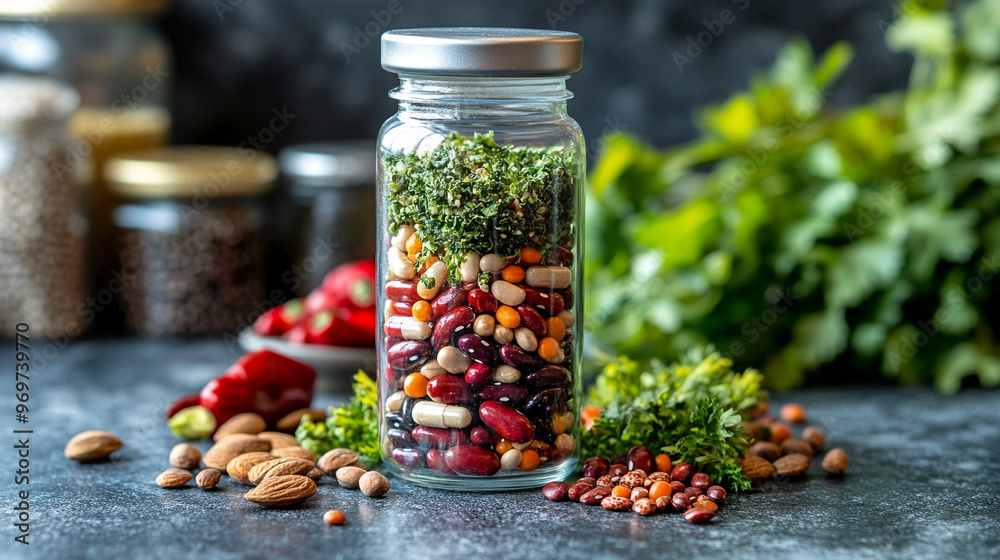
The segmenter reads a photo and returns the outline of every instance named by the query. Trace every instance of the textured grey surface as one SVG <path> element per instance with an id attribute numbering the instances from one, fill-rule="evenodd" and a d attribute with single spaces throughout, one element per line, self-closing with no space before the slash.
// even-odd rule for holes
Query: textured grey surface
<path id="1" fill-rule="evenodd" d="M 393 479 L 393 490 L 382 499 L 369 499 L 324 480 L 317 495 L 298 509 L 266 511 L 240 499 L 245 489 L 225 477 L 218 492 L 204 492 L 192 486 L 177 490 L 163 490 L 152 482 L 167 465 L 168 450 L 176 441 L 160 420 L 166 403 L 179 394 L 195 390 L 238 357 L 221 343 L 122 340 L 78 342 L 63 350 L 32 376 L 30 546 L 13 543 L 14 469 L 12 380 L 1 401 L 5 437 L 0 455 L 0 524 L 5 542 L 0 548 L 0 558 L 64 559 L 83 558 L 329 559 L 482 558 L 814 558 L 996 558 L 1000 552 L 1000 393 L 975 390 L 947 399 L 926 390 L 871 388 L 805 391 L 773 397 L 777 403 L 794 400 L 807 406 L 812 420 L 826 429 L 829 443 L 842 447 L 852 456 L 849 477 L 829 481 L 815 467 L 806 480 L 783 484 L 772 483 L 727 500 L 720 516 L 709 526 L 692 526 L 673 514 L 646 518 L 568 503 L 548 503 L 537 491 L 494 494 L 462 494 L 425 490 Z M 62 458 L 64 443 L 76 432 L 97 427 L 117 433 L 127 445 L 109 462 L 81 466 Z M 320 518 L 328 507 L 343 510 L 349 521 L 342 527 L 327 527 Z M 12 342 L 0 358 L 2 371 L 12 372 Z M 336 403 L 338 395 L 321 395 L 322 405 Z"/>

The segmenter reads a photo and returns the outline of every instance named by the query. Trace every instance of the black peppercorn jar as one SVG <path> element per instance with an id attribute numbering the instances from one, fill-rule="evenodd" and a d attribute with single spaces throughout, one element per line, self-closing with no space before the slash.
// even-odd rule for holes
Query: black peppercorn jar
<path id="1" fill-rule="evenodd" d="M 580 426 L 580 280 L 582 208 L 586 155 L 581 129 L 566 111 L 568 75 L 582 68 L 582 39 L 574 33 L 517 29 L 447 28 L 391 31 L 382 36 L 382 67 L 399 74 L 400 85 L 389 94 L 399 102 L 399 111 L 383 125 L 378 141 L 377 209 L 380 318 L 384 336 L 379 348 L 382 449 L 390 469 L 397 475 L 427 486 L 458 490 L 489 491 L 536 487 L 566 477 L 576 465 Z"/>
<path id="2" fill-rule="evenodd" d="M 111 281 L 117 283 L 125 324 L 130 331 L 146 335 L 200 336 L 234 333 L 252 322 L 265 296 L 264 221 L 260 198 L 275 182 L 278 167 L 271 156 L 258 152 L 219 147 L 176 147 L 129 154 L 110 159 L 105 171 L 111 188 L 124 200 L 113 211 L 114 234 L 119 262 Z"/>

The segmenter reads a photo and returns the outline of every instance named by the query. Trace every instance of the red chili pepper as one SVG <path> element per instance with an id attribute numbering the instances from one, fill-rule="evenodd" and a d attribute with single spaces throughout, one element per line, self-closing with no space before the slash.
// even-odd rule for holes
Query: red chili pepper
<path id="1" fill-rule="evenodd" d="M 329 272 L 323 280 L 320 290 L 329 296 L 327 309 L 336 309 L 347 307 L 358 309 L 374 308 L 375 302 L 376 264 L 374 260 L 363 260 L 341 265 Z"/>
<path id="2" fill-rule="evenodd" d="M 295 299 L 276 306 L 264 312 L 255 322 L 253 327 L 256 334 L 264 336 L 280 336 L 291 330 L 304 316 L 305 312 L 302 299 Z"/>
<path id="3" fill-rule="evenodd" d="M 209 409 L 215 417 L 217 425 L 221 425 L 234 415 L 246 412 L 257 412 L 272 426 L 282 417 L 292 411 L 310 406 L 312 400 L 316 373 L 310 366 L 266 350 L 245 354 L 241 359 L 231 366 L 219 377 L 208 383 L 200 394 L 199 404 Z"/>
<path id="4" fill-rule="evenodd" d="M 191 393 L 183 396 L 174 401 L 167 409 L 166 414 L 166 419 L 168 420 L 181 410 L 200 404 L 200 393 Z"/>

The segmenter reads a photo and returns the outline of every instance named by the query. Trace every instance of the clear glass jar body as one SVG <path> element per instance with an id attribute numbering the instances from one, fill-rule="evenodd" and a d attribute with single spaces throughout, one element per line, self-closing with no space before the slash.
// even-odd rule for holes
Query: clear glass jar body
<path id="1" fill-rule="evenodd" d="M 378 141 L 377 202 L 380 327 L 385 336 L 379 345 L 380 439 L 387 466 L 394 474 L 423 485 L 454 490 L 487 491 L 529 488 L 565 478 L 576 466 L 581 392 L 579 323 L 581 310 L 582 202 L 585 174 L 585 151 L 581 129 L 566 113 L 565 77 L 529 78 L 434 77 L 401 75 L 401 85 L 391 93 L 400 103 L 399 111 L 383 125 Z"/>
<path id="2" fill-rule="evenodd" d="M 113 216 L 119 261 L 116 275 L 122 287 L 120 301 L 126 327 L 132 332 L 149 336 L 200 336 L 233 333 L 253 322 L 256 305 L 264 301 L 265 245 L 263 227 L 263 210 L 257 197 L 217 198 L 205 204 L 203 199 L 179 199 L 165 198 L 129 200 L 116 207 Z"/>
<path id="3" fill-rule="evenodd" d="M 28 323 L 33 334 L 52 337 L 75 336 L 86 330 L 95 311 L 83 306 L 88 287 L 85 258 L 87 242 L 86 193 L 80 181 L 89 169 L 89 163 L 72 156 L 65 120 L 17 126 L 0 122 L 0 261 L 0 329 L 10 337 L 19 321 Z"/>

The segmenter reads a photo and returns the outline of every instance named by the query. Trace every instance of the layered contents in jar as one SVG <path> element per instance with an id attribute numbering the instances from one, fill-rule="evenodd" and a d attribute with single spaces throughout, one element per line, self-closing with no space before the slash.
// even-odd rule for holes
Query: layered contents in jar
<path id="1" fill-rule="evenodd" d="M 430 469 L 445 475 L 488 476 L 547 468 L 574 456 L 578 426 L 573 412 L 576 346 L 574 305 L 575 185 L 574 153 L 570 149 L 498 146 L 490 135 L 449 136 L 432 152 L 384 157 L 383 164 L 390 237 L 386 247 L 385 315 L 383 320 L 385 371 L 381 379 L 384 402 L 383 446 L 388 458 L 407 470 Z"/>

